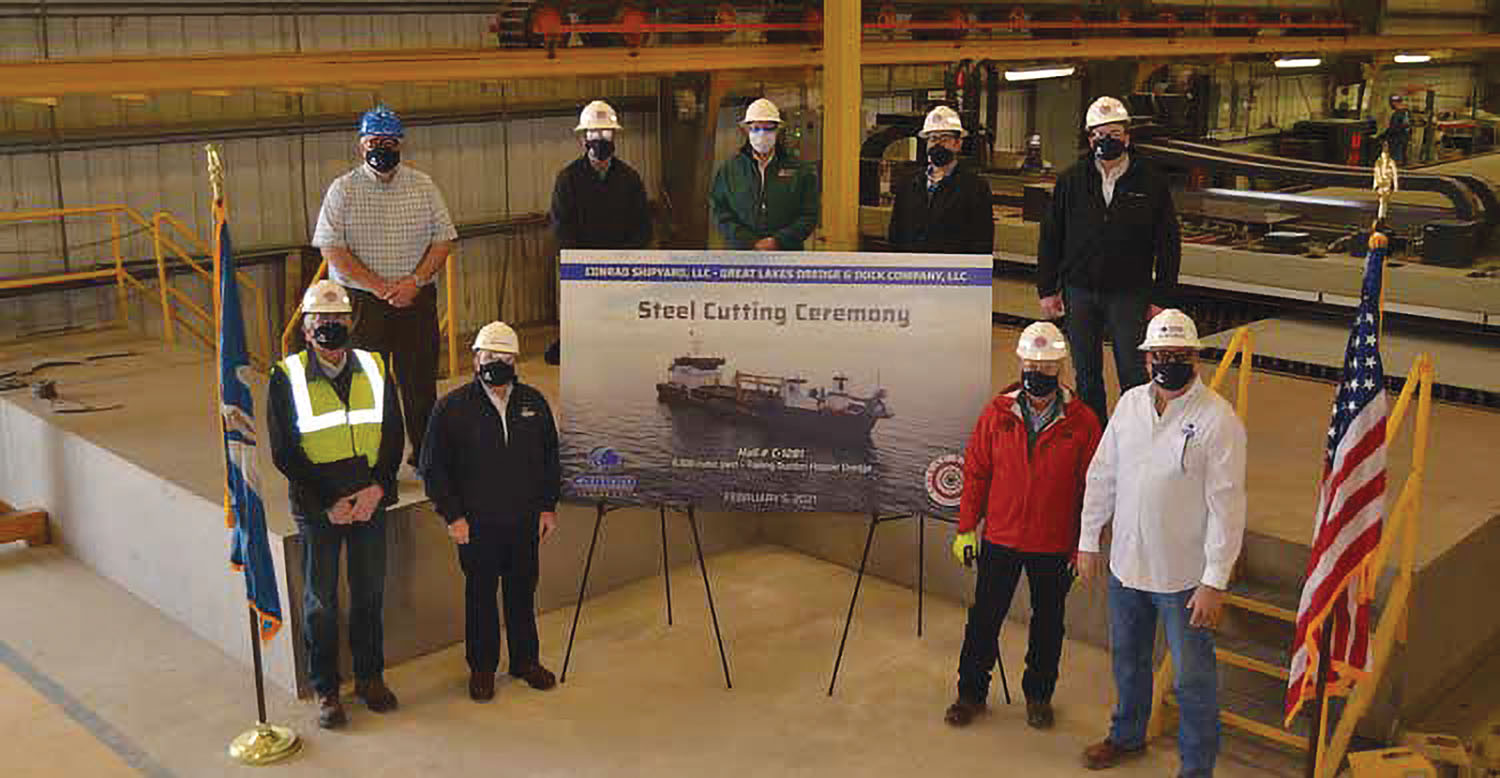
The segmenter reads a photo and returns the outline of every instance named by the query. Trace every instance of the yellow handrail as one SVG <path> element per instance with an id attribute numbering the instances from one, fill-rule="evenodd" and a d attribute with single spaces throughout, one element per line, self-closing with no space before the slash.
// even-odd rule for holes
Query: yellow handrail
<path id="1" fill-rule="evenodd" d="M 207 321 L 217 333 L 217 309 L 210 315 L 186 295 L 172 287 L 167 267 L 168 249 L 179 261 L 207 280 L 217 298 L 217 281 L 210 270 L 195 260 L 192 255 L 176 238 L 181 238 L 208 256 L 212 253 L 207 244 L 174 216 L 164 211 L 155 212 L 149 219 L 130 206 L 116 204 L 0 213 L 0 222 L 19 222 L 57 219 L 73 216 L 107 216 L 110 221 L 111 268 L 82 271 L 0 280 L 0 290 L 38 287 L 80 281 L 113 278 L 117 289 L 117 320 L 123 325 L 129 322 L 128 293 L 134 287 L 146 300 L 154 296 L 125 266 L 120 217 L 136 224 L 151 236 L 158 286 L 155 301 L 162 311 L 163 337 L 169 343 L 175 343 L 177 324 L 187 324 L 173 309 L 173 301 Z M 261 345 L 260 365 L 268 365 L 273 348 L 270 338 L 268 313 L 264 291 L 248 275 L 240 271 L 236 278 L 253 296 L 255 322 Z M 216 347 L 215 340 L 196 330 L 189 330 L 211 348 Z"/>

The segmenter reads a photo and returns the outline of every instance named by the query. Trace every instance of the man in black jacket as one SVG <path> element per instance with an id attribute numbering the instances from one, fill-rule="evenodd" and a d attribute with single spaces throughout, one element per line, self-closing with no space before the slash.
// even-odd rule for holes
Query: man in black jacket
<path id="1" fill-rule="evenodd" d="M 385 508 L 397 501 L 396 477 L 404 447 L 403 422 L 396 386 L 380 354 L 348 347 L 354 314 L 347 292 L 334 282 L 323 280 L 310 287 L 303 300 L 303 333 L 309 347 L 272 366 L 268 392 L 267 423 L 273 462 L 289 481 L 291 508 L 304 544 L 303 634 L 310 682 L 320 699 L 319 726 L 333 729 L 348 722 L 339 695 L 337 593 L 341 547 L 348 546 L 349 636 L 357 694 L 374 713 L 394 710 L 398 701 L 383 681 L 383 592 L 386 569 Z"/>
<path id="2" fill-rule="evenodd" d="M 889 242 L 894 250 L 904 252 L 970 254 L 993 254 L 994 230 L 991 191 L 987 181 L 959 163 L 957 157 L 966 133 L 956 112 L 947 106 L 939 106 L 930 111 L 919 134 L 928 143 L 926 168 L 897 187 L 888 233 Z"/>
<path id="3" fill-rule="evenodd" d="M 648 247 L 652 236 L 652 224 L 645 187 L 637 171 L 616 156 L 615 136 L 621 129 L 616 112 L 607 102 L 596 100 L 584 107 L 576 131 L 584 153 L 561 170 L 557 177 L 551 201 L 550 218 L 559 249 L 640 249 Z M 560 359 L 560 344 L 553 343 L 546 356 L 548 363 L 557 364 Z"/>
<path id="4" fill-rule="evenodd" d="M 1121 392 L 1148 380 L 1138 349 L 1147 320 L 1169 304 L 1178 278 L 1181 255 L 1180 234 L 1167 176 L 1147 162 L 1129 154 L 1128 112 L 1118 99 L 1102 96 L 1088 108 L 1085 126 L 1089 133 L 1090 151 L 1057 179 L 1050 208 L 1043 218 L 1039 239 L 1037 285 L 1042 315 L 1050 320 L 1066 315 L 1065 329 L 1077 376 L 1078 393 L 1103 421 L 1108 419 L 1102 364 L 1102 341 L 1106 331 L 1110 334 Z"/>
<path id="5" fill-rule="evenodd" d="M 476 380 L 451 392 L 438 403 L 428 428 L 421 467 L 427 494 L 447 524 L 449 534 L 458 545 L 459 563 L 466 577 L 466 658 L 471 671 L 469 693 L 474 701 L 492 700 L 500 646 L 499 617 L 496 605 L 497 586 L 502 590 L 510 674 L 543 691 L 556 685 L 554 675 L 540 664 L 534 598 L 539 572 L 539 544 L 555 530 L 561 478 L 557 430 L 549 407 L 541 392 L 516 380 L 519 341 L 513 329 L 498 321 L 482 327 L 474 343 Z"/>

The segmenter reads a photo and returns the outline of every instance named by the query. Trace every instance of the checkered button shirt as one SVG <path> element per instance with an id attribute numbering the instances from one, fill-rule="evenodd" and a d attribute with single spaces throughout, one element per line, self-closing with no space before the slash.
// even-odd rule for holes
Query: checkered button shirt
<path id="1" fill-rule="evenodd" d="M 390 182 L 381 182 L 368 167 L 363 164 L 333 181 L 324 198 L 312 241 L 314 247 L 343 247 L 349 250 L 372 271 L 384 278 L 393 279 L 410 274 L 420 262 L 428 246 L 434 242 L 456 240 L 457 233 L 442 195 L 427 174 L 405 165 L 400 166 Z M 331 279 L 343 286 L 360 289 L 364 288 L 330 267 Z"/>

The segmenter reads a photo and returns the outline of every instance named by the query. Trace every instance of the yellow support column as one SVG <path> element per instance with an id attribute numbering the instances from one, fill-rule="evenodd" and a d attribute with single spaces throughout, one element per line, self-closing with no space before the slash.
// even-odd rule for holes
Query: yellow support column
<path id="1" fill-rule="evenodd" d="M 853 251 L 858 249 L 858 185 L 862 114 L 861 60 L 861 0 L 826 0 L 824 7 L 823 43 L 824 49 L 823 90 L 824 121 L 822 145 L 822 192 L 821 227 L 826 250 Z"/>

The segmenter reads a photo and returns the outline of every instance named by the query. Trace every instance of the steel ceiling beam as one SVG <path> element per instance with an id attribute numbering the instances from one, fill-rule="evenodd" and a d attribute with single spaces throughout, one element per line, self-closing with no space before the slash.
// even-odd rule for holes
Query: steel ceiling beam
<path id="1" fill-rule="evenodd" d="M 822 66 L 823 54 L 817 47 L 793 44 L 659 46 L 638 49 L 574 47 L 559 49 L 553 58 L 541 50 L 421 50 L 242 55 L 199 57 L 53 60 L 0 64 L 0 98 L 57 97 L 65 95 L 139 93 L 174 91 L 434 81 L 467 81 L 775 69 Z M 1324 54 L 1435 50 L 1500 50 L 1500 34 L 1326 37 L 1270 36 L 1257 37 L 1095 38 L 1064 40 L 1005 39 L 953 42 L 862 42 L 863 65 L 947 64 L 962 59 L 1014 61 L 1235 56 L 1317 52 Z"/>

